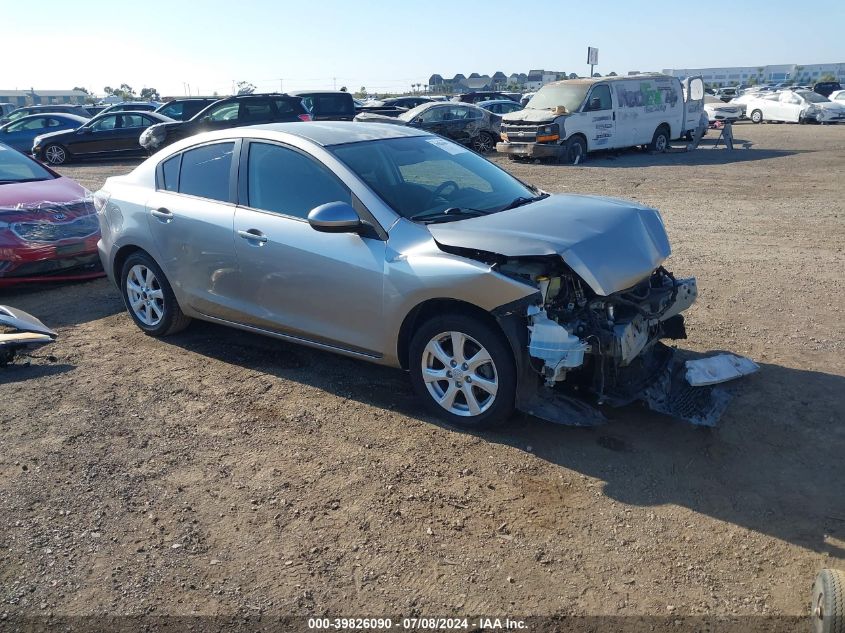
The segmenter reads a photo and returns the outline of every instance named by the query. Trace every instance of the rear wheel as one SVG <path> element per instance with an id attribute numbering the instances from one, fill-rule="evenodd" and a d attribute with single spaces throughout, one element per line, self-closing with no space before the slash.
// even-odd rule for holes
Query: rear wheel
<path id="1" fill-rule="evenodd" d="M 481 319 L 467 315 L 456 314 L 436 317 L 425 322 L 415 333 L 410 344 L 410 370 L 412 385 L 429 410 L 456 426 L 471 429 L 489 428 L 504 422 L 513 411 L 516 387 L 516 372 L 511 352 L 503 335 Z"/>
<path id="2" fill-rule="evenodd" d="M 48 144 L 43 151 L 46 162 L 52 165 L 60 165 L 65 163 L 69 157 L 67 151 L 61 144 Z"/>
<path id="3" fill-rule="evenodd" d="M 670 132 L 668 126 L 662 125 L 656 129 L 651 142 L 648 146 L 648 150 L 652 152 L 663 153 L 668 149 Z"/>
<path id="4" fill-rule="evenodd" d="M 182 313 L 171 287 L 160 267 L 150 256 L 143 252 L 136 252 L 129 256 L 123 266 L 120 279 L 122 292 L 125 304 L 130 315 L 140 329 L 151 336 L 164 336 L 175 333 L 187 327 L 191 319 Z"/>
<path id="5" fill-rule="evenodd" d="M 495 151 L 496 140 L 489 132 L 481 132 L 472 140 L 472 149 L 481 154 L 489 153 Z"/>
<path id="6" fill-rule="evenodd" d="M 751 112 L 750 117 L 751 121 L 756 124 L 762 123 L 763 119 L 763 114 L 761 110 L 756 109 Z"/>

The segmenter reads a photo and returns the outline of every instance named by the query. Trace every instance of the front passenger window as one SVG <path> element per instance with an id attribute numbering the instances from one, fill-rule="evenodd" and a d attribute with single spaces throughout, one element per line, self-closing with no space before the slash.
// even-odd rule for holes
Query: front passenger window
<path id="1" fill-rule="evenodd" d="M 312 209 L 325 203 L 341 201 L 351 202 L 351 194 L 341 182 L 323 166 L 312 159 L 294 150 L 276 145 L 252 142 L 250 146 L 248 161 L 248 204 L 251 208 L 269 211 L 304 219 Z"/>

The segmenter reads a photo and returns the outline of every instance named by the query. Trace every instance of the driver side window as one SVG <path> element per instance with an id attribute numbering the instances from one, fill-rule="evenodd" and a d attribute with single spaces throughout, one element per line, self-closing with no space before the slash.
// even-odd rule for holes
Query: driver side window
<path id="1" fill-rule="evenodd" d="M 422 113 L 419 118 L 421 122 L 426 123 L 431 123 L 440 122 L 444 120 L 444 115 L 447 109 L 443 107 L 435 107 L 427 110 Z"/>
<path id="2" fill-rule="evenodd" d="M 98 120 L 90 126 L 93 131 L 101 131 L 112 130 L 116 128 L 117 115 L 111 115 Z"/>
<path id="3" fill-rule="evenodd" d="M 228 103 L 222 104 L 208 113 L 206 116 L 211 120 L 216 121 L 226 121 L 238 118 L 239 105 L 236 101 L 232 103 Z"/>
<path id="4" fill-rule="evenodd" d="M 594 87 L 587 102 L 587 111 L 599 111 L 612 109 L 610 90 L 607 85 L 599 85 Z"/>

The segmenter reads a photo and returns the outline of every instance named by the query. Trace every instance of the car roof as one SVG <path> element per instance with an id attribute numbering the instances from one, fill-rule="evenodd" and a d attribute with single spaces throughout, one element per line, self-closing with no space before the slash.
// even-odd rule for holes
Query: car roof
<path id="1" fill-rule="evenodd" d="M 348 91 L 334 90 L 300 90 L 287 93 L 285 93 L 289 96 L 323 95 L 351 95 Z"/>
<path id="2" fill-rule="evenodd" d="M 250 131 L 261 130 L 267 132 L 279 132 L 296 136 L 303 138 L 323 147 L 366 141 L 432 135 L 425 131 L 396 124 L 382 123 L 371 123 L 344 121 L 315 121 L 304 123 L 282 123 L 266 124 L 230 129 L 229 133 L 239 133 L 245 137 L 250 137 Z"/>
<path id="3" fill-rule="evenodd" d="M 475 103 L 475 105 L 482 107 L 485 105 L 495 104 L 502 103 L 510 104 L 514 104 L 520 105 L 512 99 L 490 99 L 492 100 L 487 100 Z"/>

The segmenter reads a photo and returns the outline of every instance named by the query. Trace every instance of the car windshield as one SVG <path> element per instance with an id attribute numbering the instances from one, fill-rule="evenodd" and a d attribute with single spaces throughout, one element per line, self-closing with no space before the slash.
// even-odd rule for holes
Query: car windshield
<path id="1" fill-rule="evenodd" d="M 526 108 L 530 109 L 547 110 L 554 109 L 559 106 L 565 107 L 567 111 L 572 112 L 576 111 L 580 106 L 584 100 L 590 85 L 585 83 L 564 83 L 544 86 L 528 101 Z"/>
<path id="2" fill-rule="evenodd" d="M 813 103 L 822 103 L 829 102 L 829 99 L 817 93 L 809 91 L 801 91 L 797 93 L 807 101 Z"/>
<path id="3" fill-rule="evenodd" d="M 54 179 L 53 175 L 37 162 L 25 156 L 19 152 L 0 145 L 0 185 L 4 184 L 47 180 Z"/>
<path id="4" fill-rule="evenodd" d="M 436 136 L 421 136 L 367 141 L 336 146 L 329 149 L 400 215 L 424 222 L 463 219 L 469 215 L 479 215 L 501 211 L 532 201 L 540 195 L 539 190 L 531 188 L 477 154 L 460 145 Z"/>

